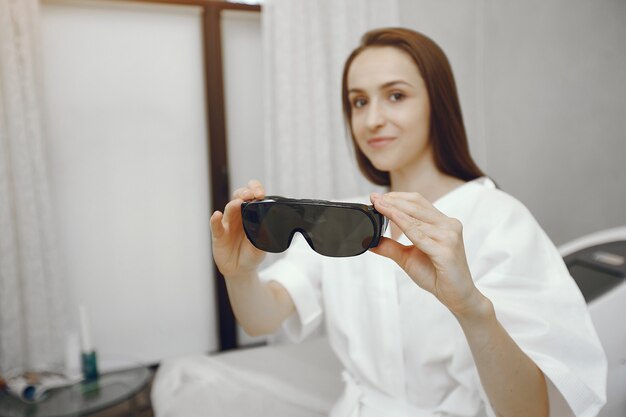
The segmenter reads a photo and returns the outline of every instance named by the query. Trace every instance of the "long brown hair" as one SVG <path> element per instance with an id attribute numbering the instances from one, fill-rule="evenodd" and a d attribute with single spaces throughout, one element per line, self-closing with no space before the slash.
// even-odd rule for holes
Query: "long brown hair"
<path id="1" fill-rule="evenodd" d="M 469 181 L 484 175 L 472 158 L 470 153 L 455 82 L 447 57 L 438 45 L 428 37 L 418 32 L 402 28 L 383 28 L 370 31 L 363 35 L 360 46 L 351 53 L 344 66 L 342 81 L 342 101 L 344 115 L 356 153 L 357 162 L 362 173 L 374 184 L 390 186 L 389 172 L 377 170 L 357 145 L 352 126 L 352 109 L 348 94 L 347 75 L 353 60 L 367 48 L 390 46 L 398 49 L 408 54 L 416 64 L 425 83 L 430 101 L 431 110 L 430 123 L 430 139 L 436 166 L 442 172 L 465 181 Z"/>

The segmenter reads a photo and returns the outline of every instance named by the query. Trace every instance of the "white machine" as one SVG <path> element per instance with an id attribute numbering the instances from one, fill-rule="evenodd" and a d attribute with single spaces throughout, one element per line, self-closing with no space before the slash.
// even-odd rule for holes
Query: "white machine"
<path id="1" fill-rule="evenodd" d="M 626 417 L 626 226 L 590 234 L 558 247 L 569 270 L 587 301 L 591 317 L 608 359 L 607 402 L 598 417 Z"/>

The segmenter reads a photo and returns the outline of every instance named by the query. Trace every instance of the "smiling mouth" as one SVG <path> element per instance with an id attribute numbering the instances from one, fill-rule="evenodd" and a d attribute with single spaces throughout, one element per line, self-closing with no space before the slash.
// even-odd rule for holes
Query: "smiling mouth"
<path id="1" fill-rule="evenodd" d="M 393 137 L 376 137 L 367 140 L 367 144 L 371 147 L 376 148 L 380 148 L 385 146 L 391 142 L 395 140 L 395 138 Z"/>

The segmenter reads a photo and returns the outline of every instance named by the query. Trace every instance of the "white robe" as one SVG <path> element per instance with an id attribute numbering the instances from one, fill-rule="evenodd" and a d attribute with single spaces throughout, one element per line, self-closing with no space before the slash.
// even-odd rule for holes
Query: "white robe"
<path id="1" fill-rule="evenodd" d="M 332 417 L 456 416 L 461 417 L 495 416 L 484 393 L 464 334 L 452 314 L 431 294 L 421 289 L 392 261 L 369 252 L 353 258 L 329 258 L 318 255 L 301 239 L 295 239 L 285 257 L 261 273 L 262 280 L 275 280 L 287 289 L 295 303 L 296 313 L 285 322 L 284 328 L 293 340 L 300 340 L 324 322 L 330 343 L 345 368 L 346 389 L 331 413 Z M 517 200 L 496 188 L 490 179 L 481 178 L 465 184 L 436 201 L 434 205 L 445 214 L 461 221 L 467 258 L 475 285 L 494 305 L 498 320 L 524 352 L 538 365 L 547 377 L 552 417 L 594 417 L 605 402 L 606 359 L 588 313 L 585 302 L 556 248 L 526 208 Z M 398 241 L 408 245 L 408 239 L 403 235 Z"/>

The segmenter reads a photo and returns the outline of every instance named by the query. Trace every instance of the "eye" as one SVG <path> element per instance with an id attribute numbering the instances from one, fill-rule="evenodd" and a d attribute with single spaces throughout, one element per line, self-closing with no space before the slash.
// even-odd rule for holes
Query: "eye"
<path id="1" fill-rule="evenodd" d="M 397 92 L 393 92 L 389 97 L 390 101 L 395 102 L 401 101 L 401 100 L 405 98 L 405 96 L 403 93 Z"/>
<path id="2" fill-rule="evenodd" d="M 367 104 L 367 100 L 365 98 L 359 97 L 352 100 L 352 107 L 355 108 L 361 108 L 365 105 Z"/>

